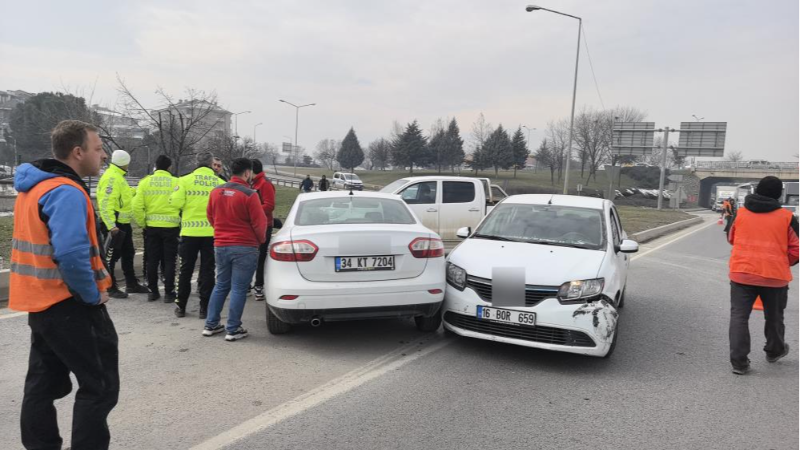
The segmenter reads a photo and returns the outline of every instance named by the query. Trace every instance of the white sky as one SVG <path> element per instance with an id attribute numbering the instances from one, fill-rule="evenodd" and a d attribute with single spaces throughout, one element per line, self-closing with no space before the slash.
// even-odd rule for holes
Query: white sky
<path id="1" fill-rule="evenodd" d="M 0 88 L 38 92 L 51 90 L 94 91 L 93 103 L 113 107 L 116 102 L 116 72 L 148 103 L 156 107 L 154 91 L 158 85 L 179 96 L 185 87 L 217 91 L 221 105 L 234 112 L 252 110 L 239 117 L 239 134 L 250 135 L 259 121 L 257 140 L 278 143 L 294 136 L 294 109 L 277 101 L 280 97 L 296 104 L 315 102 L 319 105 L 300 110 L 299 144 L 313 152 L 319 139 L 342 139 L 353 125 L 363 146 L 380 137 L 388 137 L 394 119 L 404 124 L 416 118 L 426 131 L 437 118 L 456 118 L 465 136 L 481 111 L 489 122 L 513 129 L 520 125 L 544 129 L 549 120 L 569 116 L 577 29 L 576 20 L 544 12 L 525 13 L 526 2 L 473 0 L 363 1 L 348 0 L 264 1 L 75 1 L 69 2 L 35 1 L 3 1 L 0 34 Z M 793 162 L 798 151 L 798 0 L 743 1 L 731 0 L 598 0 L 568 1 L 543 0 L 540 5 L 582 17 L 596 76 L 605 106 L 625 105 L 643 109 L 657 126 L 677 127 L 695 114 L 709 121 L 728 121 L 727 149 L 742 151 L 746 158 Z M 583 46 L 576 107 L 601 107 Z M 534 147 L 544 134 L 536 131 L 531 134 Z"/>

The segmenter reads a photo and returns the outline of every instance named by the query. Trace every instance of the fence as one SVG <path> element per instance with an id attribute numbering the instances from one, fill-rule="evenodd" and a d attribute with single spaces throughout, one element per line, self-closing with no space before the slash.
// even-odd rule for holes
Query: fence
<path id="1" fill-rule="evenodd" d="M 798 169 L 798 162 L 778 162 L 756 161 L 698 161 L 694 166 L 695 169 L 736 170 L 785 170 Z"/>

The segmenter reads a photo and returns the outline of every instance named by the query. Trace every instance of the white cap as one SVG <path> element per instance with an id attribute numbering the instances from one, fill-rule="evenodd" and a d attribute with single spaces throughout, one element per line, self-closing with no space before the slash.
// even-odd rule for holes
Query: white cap
<path id="1" fill-rule="evenodd" d="M 131 158 L 128 152 L 121 150 L 115 150 L 112 154 L 111 162 L 115 165 L 122 167 L 129 165 Z"/>

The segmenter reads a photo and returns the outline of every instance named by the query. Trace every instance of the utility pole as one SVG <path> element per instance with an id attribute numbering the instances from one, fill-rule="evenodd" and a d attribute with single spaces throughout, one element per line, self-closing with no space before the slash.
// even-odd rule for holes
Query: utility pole
<path id="1" fill-rule="evenodd" d="M 669 134 L 672 131 L 677 131 L 677 130 L 664 127 L 663 129 L 655 131 L 663 132 L 662 155 L 659 184 L 659 189 L 657 201 L 657 209 L 662 211 L 663 201 L 663 194 L 664 188 L 668 146 Z"/>

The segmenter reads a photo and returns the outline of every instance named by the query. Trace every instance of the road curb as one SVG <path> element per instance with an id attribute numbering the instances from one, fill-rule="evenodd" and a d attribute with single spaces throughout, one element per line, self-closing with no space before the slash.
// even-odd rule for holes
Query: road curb
<path id="1" fill-rule="evenodd" d="M 641 244 L 655 239 L 704 222 L 703 217 L 694 217 L 694 218 L 681 221 L 642 231 L 629 236 L 629 238 Z"/>

